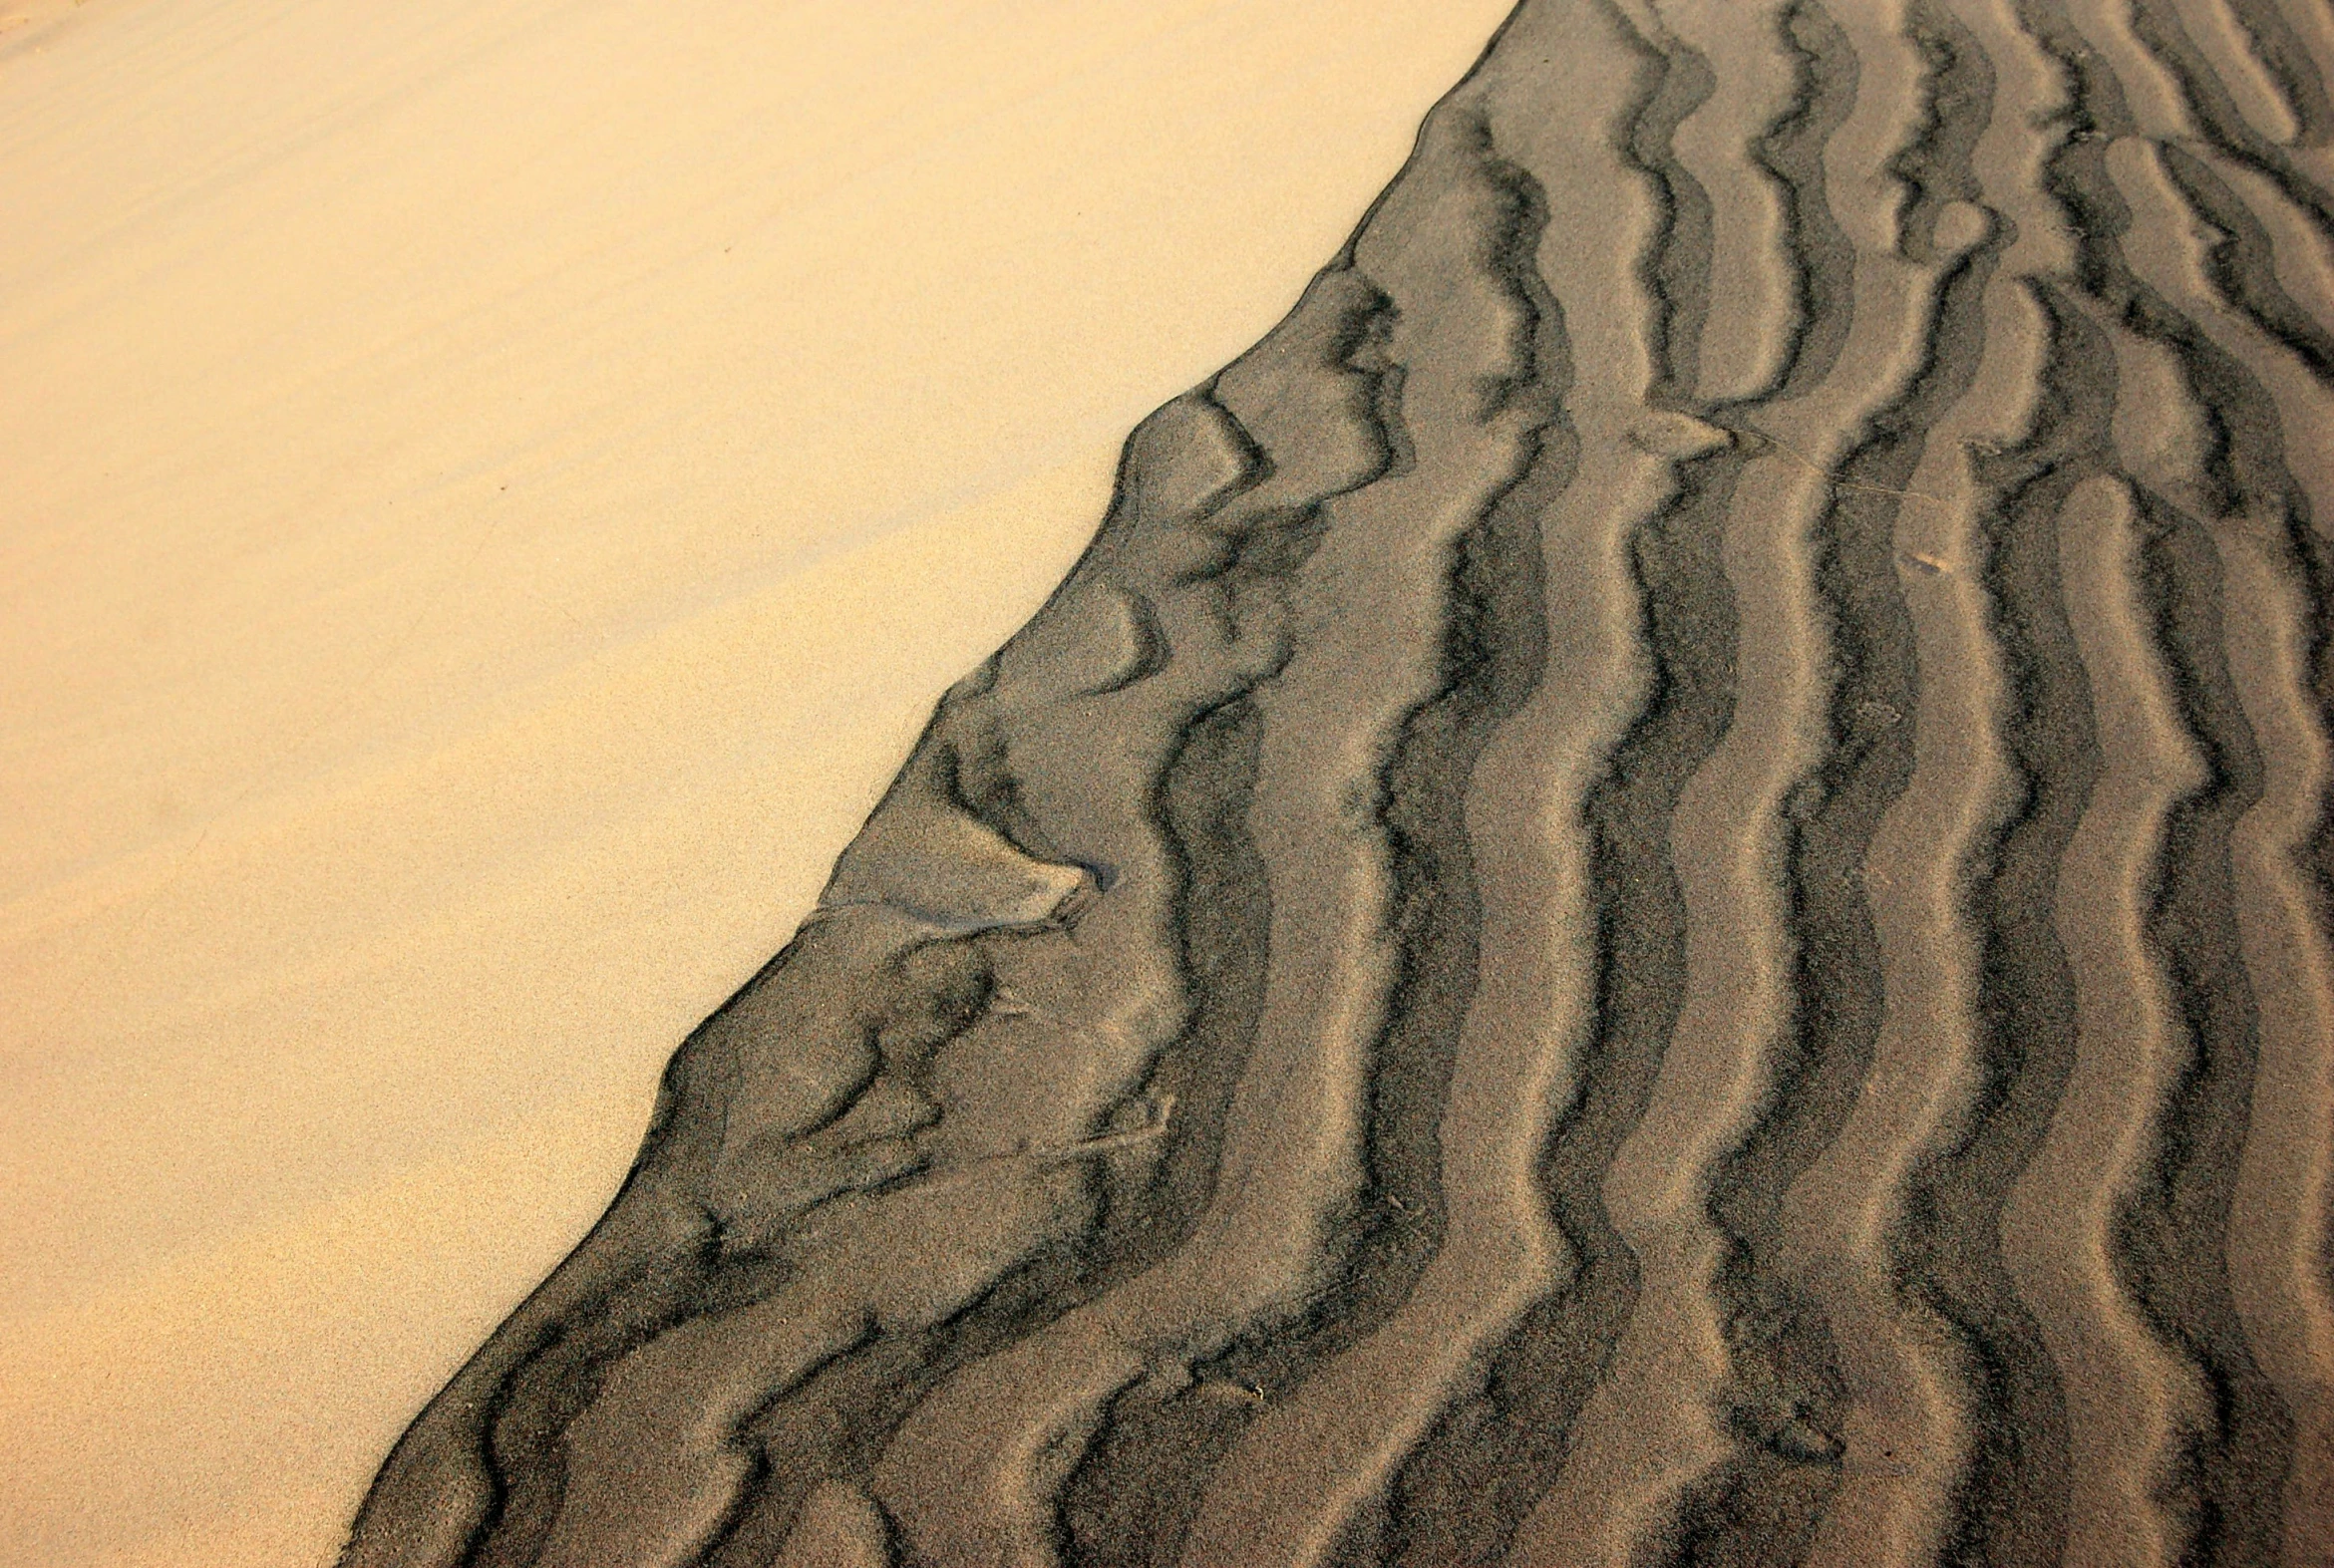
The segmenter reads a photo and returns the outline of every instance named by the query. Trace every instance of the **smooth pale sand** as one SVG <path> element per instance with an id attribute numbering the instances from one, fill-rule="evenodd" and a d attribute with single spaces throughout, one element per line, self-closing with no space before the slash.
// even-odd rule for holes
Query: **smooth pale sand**
<path id="1" fill-rule="evenodd" d="M 1124 430 L 1262 335 L 1403 159 L 1424 109 L 1467 68 L 1505 8 L 1483 0 L 651 6 L 642 1 L 18 0 L 0 11 L 0 950 L 7 1117 L 0 1143 L 0 1561 L 60 1565 L 320 1564 L 399 1428 L 596 1214 L 633 1152 L 666 1054 L 792 930 L 943 688 L 1028 617 L 1095 527 Z"/>

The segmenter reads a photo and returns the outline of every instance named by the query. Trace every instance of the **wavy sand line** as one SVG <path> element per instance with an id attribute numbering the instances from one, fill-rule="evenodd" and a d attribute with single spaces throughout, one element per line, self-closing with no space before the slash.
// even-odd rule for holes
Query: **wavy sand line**
<path id="1" fill-rule="evenodd" d="M 2112 1261 L 2116 1212 L 2147 1159 L 2152 1126 L 2182 1044 L 2142 925 L 2171 804 L 2203 783 L 2202 766 L 2178 721 L 2133 588 L 2134 518 L 2129 498 L 2114 482 L 2096 478 L 2077 490 L 2062 518 L 2069 614 L 2089 674 L 2106 765 L 2061 871 L 2056 920 L 2075 972 L 2081 1032 L 2076 1066 L 2048 1139 L 2023 1177 L 2003 1220 L 2007 1256 L 2067 1382 L 2076 1503 L 2067 1560 L 2076 1564 L 2175 1561 L 2181 1545 L 2159 1507 L 2180 1429 L 2200 1418 L 2202 1394 L 2190 1369 L 2163 1349 L 2124 1293 Z"/>
<path id="2" fill-rule="evenodd" d="M 1537 520 L 1545 565 L 1548 667 L 1532 697 L 1501 729 L 1470 779 L 1467 819 L 1483 895 L 1481 978 L 1465 1019 L 1442 1132 L 1445 1242 L 1396 1316 L 1250 1427 L 1211 1485 L 1182 1560 L 1191 1563 L 1255 1563 L 1257 1538 L 1290 1541 L 1289 1563 L 1319 1563 L 1344 1540 L 1463 1383 L 1528 1304 L 1571 1277 L 1571 1251 L 1547 1222 L 1533 1176 L 1538 1153 L 1556 1110 L 1573 1097 L 1593 971 L 1595 922 L 1581 798 L 1643 699 L 1641 637 L 1624 567 L 1629 538 L 1672 493 L 1669 459 L 1646 448 L 1691 427 L 1645 407 L 1654 372 L 1645 330 L 1651 307 L 1633 273 L 1654 217 L 1636 174 L 1596 142 L 1595 131 L 1627 111 L 1634 60 L 1592 17 L 1566 15 L 1549 28 L 1522 22 L 1502 43 L 1514 55 L 1541 49 L 1562 62 L 1562 119 L 1491 126 L 1493 142 L 1549 192 L 1545 233 L 1614 235 L 1611 246 L 1577 247 L 1541 239 L 1535 262 L 1575 370 L 1564 398 L 1582 458 L 1559 496 Z M 1496 99 L 1503 56 L 1493 56 L 1481 80 Z"/>
<path id="3" fill-rule="evenodd" d="M 1407 712 L 1434 696 L 1447 603 L 1446 550 L 1517 477 L 1536 416 L 1526 399 L 1484 412 L 1484 388 L 1530 371 L 1516 356 L 1520 316 L 1505 281 L 1485 271 L 1487 238 L 1506 217 L 1507 193 L 1489 177 L 1452 177 L 1448 162 L 1481 167 L 1485 156 L 1450 105 L 1431 119 L 1414 165 L 1433 176 L 1395 185 L 1382 209 L 1390 239 L 1367 225 L 1354 243 L 1355 265 L 1395 302 L 1389 357 L 1404 368 L 1399 419 L 1411 436 L 1402 467 L 1365 492 L 1331 504 L 1324 541 L 1299 574 L 1299 593 L 1327 612 L 1358 600 L 1373 610 L 1300 647 L 1259 701 L 1264 737 L 1251 826 L 1272 883 L 1273 917 L 1265 1009 L 1227 1129 L 1216 1200 L 1181 1253 L 1090 1310 L 1103 1339 L 1086 1360 L 1057 1351 L 984 1401 L 974 1429 L 1002 1462 L 965 1462 L 967 1435 L 951 1431 L 937 1403 L 920 1412 L 885 1465 L 883 1492 L 914 1551 L 965 1559 L 1031 1560 L 1049 1549 L 1050 1493 L 1109 1399 L 1149 1368 L 1210 1356 L 1245 1330 L 1295 1314 L 1338 1268 L 1335 1226 L 1362 1190 L 1361 1131 L 1373 1048 L 1395 972 L 1387 912 L 1394 893 L 1376 799 L 1390 745 Z"/>
<path id="4" fill-rule="evenodd" d="M 2251 1128 L 2231 1215 L 2228 1245 L 2230 1280 L 2252 1345 L 2292 1411 L 2296 1433 L 2293 1465 L 2284 1490 L 2284 1563 L 2306 1564 L 2334 1531 L 2334 1264 L 2327 1242 L 2334 1161 L 2334 1080 L 2323 1045 L 2334 1033 L 2334 973 L 2319 899 L 2295 862 L 2323 821 L 2329 771 L 2324 714 L 2309 698 L 2306 673 L 2307 599 L 2289 571 L 2252 540 L 2231 540 L 2223 556 L 2236 612 L 2228 618 L 2230 660 L 2269 763 L 2263 798 L 2238 824 L 2235 837 L 2239 922 L 2249 977 L 2262 1011 L 2262 1055 Z"/>
<path id="5" fill-rule="evenodd" d="M 1912 775 L 1873 836 L 1864 871 L 1885 977 L 1884 1015 L 1853 1114 L 1788 1198 L 1786 1243 L 1826 1314 L 1849 1380 L 1865 1392 L 1846 1416 L 1843 1482 L 1809 1549 L 1809 1562 L 1923 1562 L 1933 1557 L 1953 1530 L 1955 1502 L 1983 1412 L 1970 1408 L 1969 1349 L 1943 1320 L 1903 1297 L 1897 1259 L 1916 1167 L 1961 1134 L 1979 1086 L 1981 938 L 1970 915 L 1970 881 L 2008 816 L 2012 779 L 2001 728 L 2005 692 L 1983 559 L 1991 547 L 1979 511 L 1995 504 L 1971 471 L 1975 451 L 2002 451 L 2025 441 L 2036 418 L 2049 332 L 2026 280 L 2063 271 L 2071 258 L 2039 180 L 2056 138 L 2037 115 L 2003 115 L 1998 104 L 2047 105 L 2052 92 L 2042 56 L 2002 6 L 1978 3 L 1954 8 L 1995 77 L 1994 104 L 1971 158 L 1979 196 L 2018 236 L 1994 264 L 1980 301 L 1983 360 L 1946 417 L 1930 432 L 1908 488 L 1937 501 L 1897 506 L 1895 531 L 1920 672 Z"/>
<path id="6" fill-rule="evenodd" d="M 1920 69 L 1908 45 L 1881 20 L 1851 26 L 1860 66 L 1857 103 L 1826 154 L 1834 215 L 1857 245 L 1850 331 L 1829 376 L 1809 392 L 1761 406 L 1755 424 L 1779 449 L 1748 466 L 1734 495 L 1726 561 L 1745 629 L 1734 726 L 1681 797 L 1671 843 L 1688 906 L 1688 990 L 1652 1103 L 1606 1179 L 1614 1223 L 1642 1260 L 1644 1291 L 1610 1379 L 1583 1412 L 1577 1446 L 1557 1487 L 1518 1539 L 1516 1560 L 1627 1560 L 1643 1540 L 1668 1532 L 1684 1492 L 1724 1461 L 1733 1446 L 1714 1418 L 1729 1361 L 1715 1288 L 1724 1237 L 1703 1213 L 1703 1184 L 1761 1113 L 1769 1093 L 1768 1055 L 1790 1024 L 1791 923 L 1781 879 L 1784 799 L 1815 762 L 1826 679 L 1824 633 L 1814 614 L 1807 537 L 1832 492 L 1823 478 L 1844 454 L 1864 418 L 1915 371 L 1936 273 L 1897 258 L 1886 186 L 1871 180 L 1917 125 Z"/>
<path id="7" fill-rule="evenodd" d="M 1746 155 L 1747 132 L 1775 124 L 1790 109 L 1795 89 L 1793 62 L 1783 46 L 1782 7 L 1768 2 L 1750 8 L 1711 0 L 1658 0 L 1651 9 L 1677 46 L 1693 51 L 1713 80 L 1709 98 L 1680 124 L 1672 142 L 1678 160 L 1708 201 L 1710 212 L 1706 319 L 1697 335 L 1693 395 L 1705 407 L 1748 400 L 1774 385 L 1788 362 L 1795 311 L 1791 262 L 1785 250 L 1788 224 L 1774 175 Z"/>
<path id="8" fill-rule="evenodd" d="M 2267 1194 L 2258 1172 L 2239 1182 L 2250 1191 L 2251 1225 L 2230 1213 L 2228 1278 L 2255 1355 L 2286 1342 L 2271 1371 L 2298 1430 L 2297 1469 L 2287 1483 L 2286 1551 L 2302 1562 L 2327 1504 L 2312 1474 L 2324 1474 L 2329 1438 L 2324 1375 L 2292 1350 L 2292 1337 L 2325 1345 L 2329 1285 L 2307 1273 L 2323 1241 L 2311 1241 L 2294 1261 L 2292 1237 L 2322 1234 L 2325 1212 L 2314 1176 L 2293 1168 L 2279 1204 L 2298 1204 L 2285 1213 L 2260 1213 Z M 2140 238 L 2128 249 L 2135 272 L 2261 379 L 2282 431 L 2282 459 L 2318 516 L 2334 505 L 2334 396 L 2286 350 L 2212 293 L 2196 245 L 2176 245 L 2188 215 L 2153 151 L 2128 143 L 2110 153 L 2120 188 L 2134 205 Z M 2285 1161 L 2289 1149 L 2311 1150 L 2311 1138 L 2258 1123 L 2285 1114 L 2285 1097 L 2270 1089 L 2293 1069 L 2269 1056 L 2266 1041 L 2291 1038 L 2298 1020 L 2321 1012 L 2323 991 L 2313 998 L 2289 977 L 2294 960 L 2307 967 L 2322 937 L 2294 930 L 2292 957 L 2268 957 L 2259 937 L 2260 902 L 2272 908 L 2298 893 L 2297 885 L 2277 886 L 2272 860 L 2252 867 L 2252 920 L 2239 913 L 2265 1048 L 2245 1145 L 2245 1166 Z M 2257 814 L 2291 814 L 2308 795 L 2308 760 L 2322 744 L 2322 717 L 2301 707 L 2271 707 L 2267 728 L 2260 710 L 2272 692 L 2298 703 L 2291 674 L 2276 678 L 2275 631 L 2267 650 L 2242 609 L 2226 619 L 2232 650 L 2248 641 L 2262 679 L 2238 679 L 2238 689 L 2255 695 L 2246 712 L 2260 739 L 2269 777 L 2237 833 Z M 2271 628 L 2291 621 L 2290 592 L 2260 578 L 2280 549 L 2273 528 L 2231 519 L 2214 532 L 2220 560 L 2245 591 L 2237 604 L 2269 612 Z M 2282 981 L 2282 997 L 2261 998 L 2263 972 Z M 2322 1103 L 2322 1090 L 2305 1090 L 2301 1103 Z"/>
<path id="9" fill-rule="evenodd" d="M 2275 1380 L 2296 1423 L 2296 1465 L 2287 1482 L 2284 1534 L 2289 1561 L 2301 1562 L 2323 1534 L 2334 1414 L 2328 1408 L 2325 1352 L 2334 1345 L 2334 1292 L 2324 1272 L 2326 1126 L 2291 1119 L 2328 1106 L 2326 1087 L 2294 1053 L 2294 1042 L 2326 1017 L 2323 933 L 2292 921 L 2307 905 L 2288 858 L 2321 808 L 2325 717 L 2306 700 L 2293 663 L 2298 611 L 2293 570 L 2275 525 L 2230 518 L 2214 534 L 2238 609 L 2226 619 L 2229 653 L 2267 769 L 2262 794 L 2235 829 L 2240 928 L 2264 1041 L 2235 1212 L 2230 1215 L 2227 1268 L 2247 1337 Z M 2186 214 L 2159 161 L 2137 146 L 2118 161 L 2119 186 L 2134 203 L 2141 240 L 2129 247 L 2135 271 L 2261 380 L 2280 423 L 2284 462 L 2319 519 L 2334 515 L 2334 398 L 2294 357 L 2211 291 L 2197 246 L 2177 244 Z M 2275 947 L 2265 937 L 2265 925 L 2286 933 Z M 2282 238 L 2298 237 L 2288 218 Z"/>

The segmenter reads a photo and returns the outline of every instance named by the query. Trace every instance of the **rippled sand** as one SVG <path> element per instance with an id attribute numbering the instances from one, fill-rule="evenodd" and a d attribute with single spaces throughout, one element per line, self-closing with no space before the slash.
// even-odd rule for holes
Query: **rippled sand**
<path id="1" fill-rule="evenodd" d="M 2334 16 L 2314 0 L 1526 1 L 1422 126 L 1409 161 L 1279 325 L 1135 428 L 1095 536 L 1036 614 L 948 691 L 796 934 L 671 1057 L 640 1153 L 600 1221 L 405 1430 L 358 1515 L 345 1568 L 1022 1565 L 2319 1564 L 2334 1536 L 2334 1299 L 2326 1241 L 2334 1067 L 2325 816 L 2334 453 Z M 509 865 L 550 945 L 565 929 L 536 872 Z"/>

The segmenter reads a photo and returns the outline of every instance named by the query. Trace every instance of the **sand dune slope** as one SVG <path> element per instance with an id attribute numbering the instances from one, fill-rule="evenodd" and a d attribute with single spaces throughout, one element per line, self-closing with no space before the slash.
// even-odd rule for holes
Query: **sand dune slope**
<path id="1" fill-rule="evenodd" d="M 1411 161 L 1289 315 L 1250 351 L 1134 432 L 1101 532 L 1039 615 L 948 695 L 794 941 L 679 1049 L 631 1176 L 591 1235 L 423 1412 L 383 1468 L 344 1557 L 347 1568 L 973 1565 L 2312 1564 L 2334 1551 L 2334 1326 L 2326 1199 L 2334 1144 L 2334 963 L 2327 931 L 2328 593 L 2334 582 L 2334 27 L 2317 0 L 1528 0 L 1423 127 Z"/>

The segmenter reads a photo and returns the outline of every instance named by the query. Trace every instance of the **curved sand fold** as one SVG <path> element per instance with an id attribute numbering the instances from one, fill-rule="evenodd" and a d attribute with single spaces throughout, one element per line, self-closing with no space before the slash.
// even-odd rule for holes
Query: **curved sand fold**
<path id="1" fill-rule="evenodd" d="M 1423 127 L 1411 161 L 1279 327 L 1129 438 L 1101 532 L 1039 615 L 948 695 L 794 941 L 679 1049 L 632 1175 L 593 1232 L 417 1419 L 385 1464 L 343 1558 L 347 1568 L 832 1564 L 2311 1564 L 2334 1538 L 2334 1297 L 2326 1245 L 2334 1118 L 2334 963 L 2326 943 L 2327 615 L 2334 508 L 2334 26 L 2312 0 L 1527 1 Z"/>

